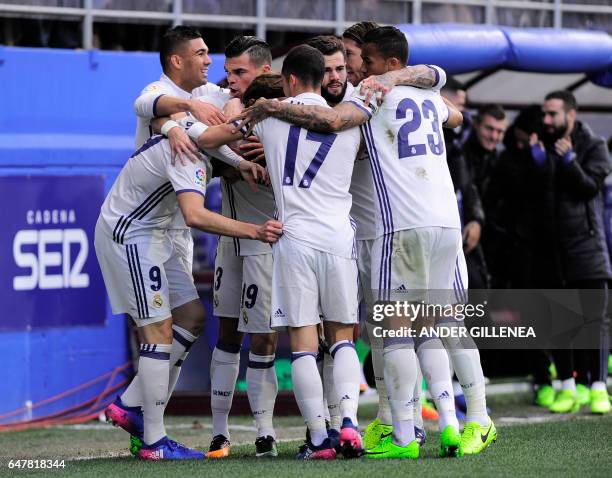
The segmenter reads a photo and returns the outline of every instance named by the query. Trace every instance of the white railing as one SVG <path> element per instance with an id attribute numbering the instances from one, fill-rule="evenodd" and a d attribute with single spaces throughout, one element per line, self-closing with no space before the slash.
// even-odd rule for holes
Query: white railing
<path id="1" fill-rule="evenodd" d="M 267 15 L 267 0 L 252 0 L 252 14 L 246 15 L 210 14 L 185 12 L 184 0 L 158 0 L 157 6 L 166 11 L 118 9 L 117 6 L 129 6 L 129 0 L 122 2 L 109 2 L 112 8 L 95 8 L 100 5 L 104 6 L 104 0 L 86 0 L 67 2 L 61 1 L 29 0 L 27 5 L 0 1 L 0 16 L 34 16 L 39 18 L 78 19 L 83 23 L 82 34 L 82 47 L 88 49 L 93 45 L 93 25 L 95 21 L 137 20 L 141 22 L 149 20 L 153 22 L 165 21 L 173 25 L 187 23 L 199 25 L 212 24 L 216 26 L 242 26 L 255 29 L 258 36 L 265 39 L 268 28 L 292 30 L 307 29 L 311 30 L 330 31 L 340 34 L 345 28 L 353 23 L 368 18 L 347 18 L 347 6 L 359 6 L 360 0 L 330 0 L 329 18 L 323 19 L 286 18 Z M 608 30 L 612 30 L 612 2 L 602 2 L 583 0 L 544 0 L 401 0 L 369 0 L 362 5 L 368 4 L 370 9 L 374 3 L 381 9 L 405 3 L 408 13 L 406 18 L 397 18 L 395 23 L 409 23 L 420 24 L 431 19 L 425 15 L 429 9 L 440 7 L 470 8 L 483 11 L 481 23 L 477 19 L 478 15 L 472 13 L 474 23 L 495 24 L 497 16 L 510 12 L 520 13 L 527 12 L 551 16 L 550 21 L 545 21 L 542 26 L 551 26 L 557 28 L 567 26 L 564 22 L 564 14 L 605 15 L 608 19 Z M 295 6 L 310 0 L 287 0 L 288 5 Z M 216 2 L 217 10 L 223 6 L 224 0 Z M 67 6 L 59 6 L 66 3 L 70 5 L 81 3 L 81 7 Z"/>

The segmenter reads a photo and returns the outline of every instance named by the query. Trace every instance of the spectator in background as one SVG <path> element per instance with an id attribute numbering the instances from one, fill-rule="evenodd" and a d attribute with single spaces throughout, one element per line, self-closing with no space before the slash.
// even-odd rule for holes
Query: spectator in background
<path id="1" fill-rule="evenodd" d="M 443 131 L 447 153 L 447 160 L 457 197 L 463 229 L 464 251 L 466 255 L 471 254 L 476 248 L 480 248 L 479 241 L 484 221 L 484 215 L 479 193 L 468 171 L 462 147 L 470 127 L 469 125 L 467 130 L 462 126 L 452 129 L 444 127 Z M 463 85 L 451 76 L 440 93 L 454 103 L 459 111 L 464 115 L 464 124 L 470 116 L 464 111 L 467 97 Z M 479 289 L 486 288 L 486 276 L 476 279 L 469 275 L 469 287 Z M 482 250 L 478 254 L 482 255 Z"/>
<path id="2" fill-rule="evenodd" d="M 570 413 L 589 403 L 593 413 L 609 413 L 611 408 L 606 388 L 609 335 L 605 314 L 607 299 L 607 282 L 612 275 L 602 222 L 603 213 L 602 194 L 604 180 L 612 169 L 605 141 L 595 136 L 587 125 L 577 120 L 575 95 L 567 91 L 555 91 L 546 96 L 543 106 L 543 130 L 541 138 L 536 132 L 530 136 L 530 150 L 533 162 L 531 181 L 538 181 L 537 186 L 539 217 L 535 218 L 545 234 L 541 247 L 531 252 L 534 262 L 531 272 L 532 280 L 541 282 L 541 288 L 557 288 L 578 289 L 583 323 L 568 332 L 568 347 L 554 351 L 553 355 L 559 377 L 562 381 L 562 389 L 550 407 L 551 412 Z M 584 339 L 579 345 L 575 346 L 577 338 Z M 555 321 L 565 320 L 562 316 L 556 316 Z M 578 389 L 574 376 L 577 370 Z"/>
<path id="3" fill-rule="evenodd" d="M 475 187 L 477 195 L 481 198 L 492 167 L 496 161 L 498 156 L 497 148 L 502 140 L 507 126 L 505 112 L 499 105 L 484 105 L 478 111 L 477 115 L 474 119 L 473 128 L 467 140 L 462 148 L 465 160 L 467 181 Z M 482 223 L 477 221 L 467 222 L 467 217 L 463 234 L 470 289 L 486 289 L 489 285 L 489 279 L 487 265 L 481 243 Z"/>
<path id="4" fill-rule="evenodd" d="M 477 187 L 479 194 L 483 194 L 483 189 L 490 172 L 492 166 L 497 159 L 498 155 L 497 149 L 503 139 L 507 126 L 506 115 L 502 107 L 498 105 L 487 104 L 480 107 L 476 116 L 473 122 L 473 128 L 463 148 L 469 173 Z"/>
<path id="5" fill-rule="evenodd" d="M 559 376 L 563 381 L 564 390 L 556 398 L 547 376 L 547 363 L 541 356 L 533 357 L 537 403 L 558 412 L 571 412 L 581 405 L 591 404 L 592 411 L 603 412 L 610 409 L 606 392 L 600 392 L 607 368 L 607 331 L 604 311 L 610 267 L 601 218 L 603 214 L 601 196 L 604 179 L 611 169 L 604 142 L 593 135 L 588 126 L 576 120 L 576 101 L 570 92 L 552 92 L 544 102 L 544 125 L 539 125 L 543 110 L 535 105 L 520 113 L 505 140 L 506 149 L 492 170 L 483 200 L 487 218 L 487 256 L 490 260 L 491 272 L 498 282 L 513 288 L 538 289 L 563 288 L 600 289 L 602 294 L 580 294 L 585 321 L 592 320 L 590 344 L 601 344 L 601 350 L 558 350 L 553 353 Z M 567 320 L 557 310 L 550 320 L 557 321 Z M 545 313 L 551 314 L 550 303 Z M 577 385 L 572 376 L 575 370 Z"/>
<path id="6" fill-rule="evenodd" d="M 549 260 L 550 240 L 554 232 L 543 219 L 547 214 L 544 208 L 546 195 L 531 154 L 529 140 L 532 135 L 541 135 L 542 110 L 540 105 L 531 105 L 520 112 L 504 137 L 504 150 L 491 169 L 489 181 L 483 196 L 483 203 L 487 219 L 487 230 L 486 255 L 493 288 L 532 289 L 548 287 L 548 281 L 539 276 L 553 269 Z M 515 366 L 522 361 L 527 361 L 533 378 L 536 404 L 546 407 L 551 406 L 556 396 L 548 372 L 550 361 L 549 354 L 541 350 L 522 350 L 519 355 L 514 351 L 503 351 L 506 363 Z M 541 323 L 552 315 L 548 305 L 530 300 L 528 306 L 521 309 L 521 314 L 531 326 L 536 320 Z M 500 351 L 495 351 L 498 357 Z"/>
<path id="7" fill-rule="evenodd" d="M 467 91 L 465 85 L 453 77 L 448 76 L 444 87 L 441 90 L 442 95 L 449 99 L 463 115 L 463 123 L 459 127 L 452 129 L 445 128 L 445 132 L 452 132 L 453 140 L 458 142 L 461 146 L 468 138 L 472 128 L 472 120 L 471 113 L 465 109 L 467 102 Z M 445 141 L 448 146 L 447 136 L 445 133 Z M 449 138 L 451 137 L 449 133 Z"/>
<path id="8" fill-rule="evenodd" d="M 490 273 L 496 288 L 527 288 L 534 287 L 533 281 L 542 265 L 533 265 L 536 259 L 543 257 L 541 249 L 548 247 L 548 239 L 553 231 L 546 230 L 541 218 L 546 215 L 540 206 L 543 202 L 542 188 L 537 176 L 535 166 L 531 154 L 529 140 L 533 134 L 540 134 L 542 111 L 540 105 L 533 105 L 520 112 L 506 134 L 503 142 L 505 149 L 490 169 L 488 183 L 482 199 L 487 219 L 487 236 L 486 253 Z M 543 269 L 550 270 L 549 264 Z"/>

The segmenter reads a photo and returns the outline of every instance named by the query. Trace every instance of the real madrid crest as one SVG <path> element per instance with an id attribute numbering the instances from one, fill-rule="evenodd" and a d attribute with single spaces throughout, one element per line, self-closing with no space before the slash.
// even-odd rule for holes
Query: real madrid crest
<path id="1" fill-rule="evenodd" d="M 248 315 L 246 311 L 247 310 L 243 310 L 242 316 L 243 316 L 244 323 L 247 324 L 248 324 Z"/>
<path id="2" fill-rule="evenodd" d="M 163 300 L 160 294 L 158 293 L 156 294 L 155 294 L 153 298 L 152 303 L 154 307 L 159 308 L 163 305 Z"/>

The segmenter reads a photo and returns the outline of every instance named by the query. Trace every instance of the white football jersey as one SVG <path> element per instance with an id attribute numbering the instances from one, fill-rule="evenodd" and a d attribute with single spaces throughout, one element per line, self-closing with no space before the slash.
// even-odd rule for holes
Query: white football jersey
<path id="1" fill-rule="evenodd" d="M 460 228 L 459 215 L 452 181 L 447 164 L 442 127 L 448 116 L 448 108 L 437 91 L 404 86 L 398 86 L 388 93 L 380 107 L 372 104 L 367 109 L 357 91 L 351 101 L 370 115 L 370 120 L 361 127 L 368 148 L 377 202 L 376 227 L 377 236 L 400 230 L 432 226 Z"/>
<path id="2" fill-rule="evenodd" d="M 262 185 L 258 185 L 258 191 L 254 193 L 245 181 L 240 180 L 231 184 L 222 177 L 220 182 L 222 193 L 222 215 L 237 220 L 257 224 L 262 224 L 269 220 L 274 218 L 275 206 L 272 188 Z M 270 245 L 256 240 L 233 238 L 221 235 L 220 242 L 233 242 L 235 254 L 239 256 L 248 256 L 272 253 Z"/>
<path id="3" fill-rule="evenodd" d="M 229 89 L 222 88 L 212 83 L 208 83 L 193 90 L 192 93 L 193 98 L 198 98 L 204 100 L 208 103 L 212 104 L 221 110 L 223 110 L 224 106 L 231 98 Z"/>
<path id="4" fill-rule="evenodd" d="M 274 192 L 278 217 L 283 224 L 284 235 L 309 247 L 346 258 L 354 258 L 354 227 L 350 218 L 351 198 L 349 191 L 353 167 L 360 142 L 360 134 L 357 128 L 333 134 L 316 133 L 273 118 L 268 118 L 255 126 L 254 132 L 262 141 L 266 154 L 267 166 Z M 284 101 L 329 107 L 322 97 L 313 93 L 304 93 Z"/>
<path id="5" fill-rule="evenodd" d="M 181 215 L 176 195 L 185 192 L 196 192 L 204 198 L 207 180 L 210 176 L 210 162 L 202 155 L 199 163 L 188 162 L 186 166 L 180 167 L 172 166 L 169 142 L 163 136 L 159 135 L 150 138 L 125 164 L 115 181 L 101 208 L 100 219 L 108 233 L 112 235 L 113 240 L 121 244 L 125 244 L 143 237 L 150 241 L 162 241 L 176 213 Z"/>
<path id="6" fill-rule="evenodd" d="M 271 188 L 258 184 L 258 191 L 254 193 L 245 181 L 237 181 L 231 184 L 221 177 L 220 182 L 222 194 L 222 215 L 240 221 L 256 224 L 262 224 L 274 217 L 275 206 L 273 193 Z M 220 236 L 220 242 L 233 242 L 235 254 L 239 256 L 257 255 L 271 253 L 271 246 L 260 241 Z M 226 103 L 231 99 L 228 90 L 215 91 L 214 89 L 207 89 L 208 84 L 193 91 L 194 97 L 223 109 Z"/>
<path id="7" fill-rule="evenodd" d="M 214 84 L 208 83 L 190 92 L 183 90 L 164 74 L 162 74 L 159 80 L 151 83 L 144 88 L 139 96 L 134 103 L 134 107 L 137 118 L 137 125 L 135 139 L 137 149 L 141 147 L 153 134 L 150 124 L 151 120 L 157 116 L 156 106 L 158 101 L 162 96 L 166 95 L 184 99 L 191 99 L 192 97 L 205 96 L 209 98 L 211 103 L 218 107 L 223 108 L 219 104 L 224 97 L 229 98 L 229 91 L 221 88 Z"/>
<path id="8" fill-rule="evenodd" d="M 367 149 L 365 147 L 360 150 L 355 162 L 349 191 L 352 197 L 352 206 L 350 214 L 356 225 L 356 240 L 376 239 L 376 224 L 374 214 L 378 207 L 375 200 L 374 191 L 374 187 Z M 347 83 L 347 89 L 344 97 L 342 101 L 348 101 L 353 97 L 355 89 L 352 84 Z"/>
<path id="9" fill-rule="evenodd" d="M 166 75 L 162 74 L 159 80 L 151 83 L 144 88 L 139 96 L 134 103 L 134 107 L 137 118 L 137 122 L 135 138 L 136 148 L 139 148 L 154 134 L 150 125 L 151 120 L 157 116 L 156 106 L 158 99 L 164 95 L 176 97 L 184 99 L 189 99 L 193 96 L 201 96 L 205 94 L 210 97 L 213 104 L 219 103 L 219 98 L 229 97 L 229 91 L 221 88 L 214 84 L 208 83 L 190 92 L 185 91 L 177 85 Z M 172 222 L 171 229 L 188 229 L 182 215 L 179 211 Z M 177 168 L 182 167 L 178 163 Z"/>

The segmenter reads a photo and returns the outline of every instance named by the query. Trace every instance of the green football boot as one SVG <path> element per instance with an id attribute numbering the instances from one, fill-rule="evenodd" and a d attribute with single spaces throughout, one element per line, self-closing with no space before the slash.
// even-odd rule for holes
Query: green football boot
<path id="1" fill-rule="evenodd" d="M 610 398 L 608 395 L 607 390 L 590 390 L 590 402 L 591 412 L 597 414 L 603 414 L 610 413 L 612 406 L 610 402 Z"/>
<path id="2" fill-rule="evenodd" d="M 482 426 L 477 422 L 470 422 L 465 425 L 464 430 L 461 436 L 460 449 L 460 455 L 475 455 L 480 453 L 492 443 L 496 442 L 497 436 L 496 427 L 490 418 L 487 426 Z"/>
<path id="3" fill-rule="evenodd" d="M 389 435 L 382 438 L 377 446 L 366 451 L 365 457 L 371 459 L 419 459 L 420 449 L 418 442 L 414 440 L 404 447 L 394 444 L 392 435 Z"/>
<path id="4" fill-rule="evenodd" d="M 555 399 L 555 392 L 554 388 L 550 385 L 542 385 L 536 390 L 535 404 L 542 407 L 549 408 L 553 403 Z"/>
<path id="5" fill-rule="evenodd" d="M 137 457 L 141 448 L 142 448 L 142 442 L 138 437 L 131 435 L 130 438 L 130 443 L 129 450 L 132 455 Z"/>
<path id="6" fill-rule="evenodd" d="M 575 413 L 579 411 L 580 405 L 576 397 L 576 393 L 570 390 L 561 390 L 555 398 L 555 400 L 549 408 L 550 411 L 554 413 Z"/>
<path id="7" fill-rule="evenodd" d="M 591 390 L 586 386 L 582 384 L 576 384 L 576 398 L 580 407 L 591 404 Z"/>
<path id="8" fill-rule="evenodd" d="M 448 425 L 444 429 L 441 433 L 440 438 L 440 448 L 439 457 L 457 457 L 461 456 L 460 446 L 461 440 L 461 435 L 455 427 Z"/>
<path id="9" fill-rule="evenodd" d="M 612 375 L 612 354 L 609 355 L 608 366 L 608 374 L 611 375 Z"/>
<path id="10" fill-rule="evenodd" d="M 368 450 L 376 447 L 380 442 L 383 437 L 391 435 L 393 429 L 392 425 L 384 424 L 377 418 L 369 424 L 365 429 L 363 435 L 363 446 L 365 450 Z"/>

